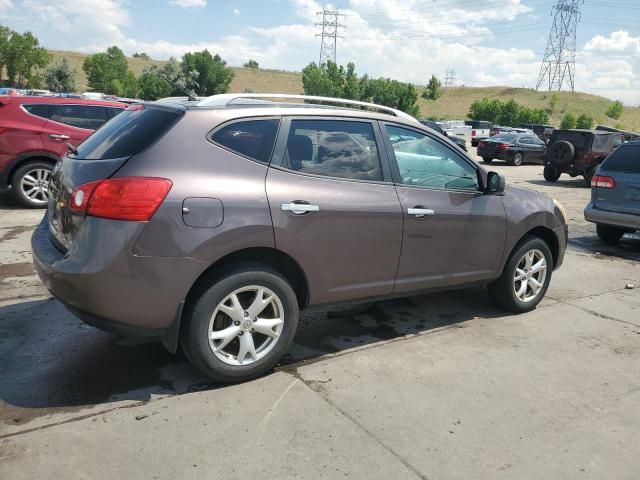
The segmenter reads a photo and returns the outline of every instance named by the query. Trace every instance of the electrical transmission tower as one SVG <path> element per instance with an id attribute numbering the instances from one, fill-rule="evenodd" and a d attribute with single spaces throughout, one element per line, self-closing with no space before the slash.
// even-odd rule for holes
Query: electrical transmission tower
<path id="1" fill-rule="evenodd" d="M 336 63 L 337 41 L 338 38 L 345 38 L 339 34 L 339 28 L 344 27 L 340 23 L 340 17 L 344 17 L 344 14 L 340 14 L 337 9 L 334 10 L 323 8 L 323 11 L 317 13 L 318 16 L 322 16 L 322 23 L 316 23 L 316 26 L 321 26 L 321 33 L 315 35 L 317 37 L 321 37 L 321 42 L 319 60 L 319 65 L 326 63 L 328 59 L 335 63 Z"/>
<path id="2" fill-rule="evenodd" d="M 574 90 L 576 37 L 577 25 L 580 19 L 579 5 L 583 3 L 583 0 L 558 0 L 553 9 L 553 20 L 537 83 L 536 90 L 544 83 L 548 84 L 548 90 L 561 90 L 566 80 L 572 92 Z"/>
<path id="3" fill-rule="evenodd" d="M 444 86 L 447 87 L 453 87 L 455 84 L 456 74 L 454 69 L 452 69 L 446 71 L 445 81 Z"/>

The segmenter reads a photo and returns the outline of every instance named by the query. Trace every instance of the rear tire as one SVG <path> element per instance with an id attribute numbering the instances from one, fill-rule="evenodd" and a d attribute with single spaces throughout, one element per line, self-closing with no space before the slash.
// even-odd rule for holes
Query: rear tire
<path id="1" fill-rule="evenodd" d="M 483 157 L 483 162 L 486 163 L 491 163 L 493 159 L 489 157 Z"/>
<path id="2" fill-rule="evenodd" d="M 245 381 L 259 376 L 271 370 L 288 350 L 295 336 L 299 313 L 297 298 L 289 282 L 277 272 L 264 265 L 247 265 L 226 272 L 213 278 L 196 292 L 196 298 L 186 309 L 185 324 L 180 337 L 181 344 L 191 362 L 203 373 L 215 381 L 228 383 Z"/>
<path id="3" fill-rule="evenodd" d="M 551 165 L 545 165 L 543 172 L 544 177 L 546 181 L 551 182 L 556 182 L 559 178 L 561 174 L 561 173 L 555 166 Z"/>
<path id="4" fill-rule="evenodd" d="M 40 160 L 28 162 L 18 167 L 11 177 L 12 192 L 14 197 L 21 206 L 29 208 L 46 208 L 48 204 L 48 187 L 53 167 L 50 163 Z"/>
<path id="5" fill-rule="evenodd" d="M 496 304 L 509 311 L 516 313 L 521 313 L 533 310 L 544 297 L 550 282 L 553 269 L 553 257 L 547 243 L 539 237 L 531 236 L 526 236 L 513 251 L 508 260 L 500 277 L 488 286 L 489 295 Z"/>
<path id="6" fill-rule="evenodd" d="M 597 234 L 600 239 L 606 243 L 613 245 L 617 244 L 624 234 L 625 232 L 624 230 L 616 227 L 601 224 L 597 224 L 596 227 Z"/>
<path id="7" fill-rule="evenodd" d="M 523 164 L 524 158 L 523 154 L 519 152 L 517 152 L 514 156 L 514 157 L 511 163 L 515 166 L 520 166 Z"/>
<path id="8" fill-rule="evenodd" d="M 587 167 L 583 175 L 586 189 L 591 187 L 591 181 L 593 177 L 595 170 L 596 167 Z"/>

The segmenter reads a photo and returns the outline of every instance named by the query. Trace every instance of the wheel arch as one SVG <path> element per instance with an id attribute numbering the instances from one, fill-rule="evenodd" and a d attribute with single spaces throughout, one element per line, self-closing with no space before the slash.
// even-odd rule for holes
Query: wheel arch
<path id="1" fill-rule="evenodd" d="M 12 185 L 13 177 L 17 169 L 18 169 L 23 165 L 30 162 L 41 161 L 51 164 L 52 166 L 60 160 L 60 158 L 48 152 L 42 151 L 33 151 L 35 152 L 30 152 L 20 155 L 13 160 L 5 172 L 4 182 L 6 187 Z"/>
<path id="2" fill-rule="evenodd" d="M 552 255 L 554 268 L 558 261 L 560 250 L 559 241 L 552 229 L 544 226 L 537 226 L 528 231 L 516 242 L 507 258 L 509 258 L 527 236 L 531 236 L 540 238 L 548 245 Z"/>

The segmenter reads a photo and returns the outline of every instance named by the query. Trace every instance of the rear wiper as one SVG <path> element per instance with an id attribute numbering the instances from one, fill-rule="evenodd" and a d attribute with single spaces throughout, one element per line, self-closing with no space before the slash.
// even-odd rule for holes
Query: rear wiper
<path id="1" fill-rule="evenodd" d="M 70 143 L 66 143 L 66 146 L 69 152 L 72 153 L 77 156 L 78 155 L 78 151 L 76 147 Z"/>

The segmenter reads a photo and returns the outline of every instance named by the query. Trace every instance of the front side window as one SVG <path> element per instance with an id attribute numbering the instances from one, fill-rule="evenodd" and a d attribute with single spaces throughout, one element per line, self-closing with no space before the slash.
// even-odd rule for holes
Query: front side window
<path id="1" fill-rule="evenodd" d="M 299 172 L 339 178 L 378 181 L 382 180 L 379 157 L 373 128 L 371 123 L 367 122 L 336 120 L 292 120 L 288 137 L 284 167 Z"/>
<path id="2" fill-rule="evenodd" d="M 277 134 L 279 124 L 279 120 L 275 119 L 263 119 L 257 120 L 238 121 L 223 127 L 212 134 L 211 139 L 214 142 L 234 152 L 266 164 L 269 162 Z"/>
<path id="3" fill-rule="evenodd" d="M 405 185 L 429 188 L 474 190 L 478 190 L 477 176 L 476 171 L 472 166 L 453 150 L 432 138 L 416 131 L 394 126 L 387 126 L 386 129 L 392 145 L 400 176 L 400 182 Z"/>

